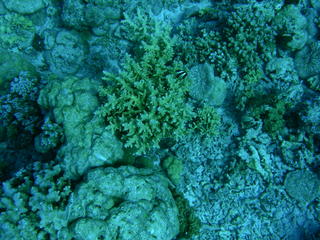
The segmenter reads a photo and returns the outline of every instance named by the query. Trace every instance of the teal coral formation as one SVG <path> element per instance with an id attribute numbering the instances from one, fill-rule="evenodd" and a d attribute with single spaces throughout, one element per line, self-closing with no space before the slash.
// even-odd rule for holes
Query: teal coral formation
<path id="1" fill-rule="evenodd" d="M 99 33 L 103 33 L 107 32 L 110 27 L 110 24 L 114 23 L 121 18 L 121 12 L 122 8 L 119 0 L 114 1 L 106 0 L 89 0 L 85 1 L 73 0 L 65 0 L 62 13 L 62 20 L 66 25 L 75 29 L 80 30 L 92 28 L 94 32 Z"/>
<path id="2" fill-rule="evenodd" d="M 34 146 L 37 152 L 44 153 L 46 153 L 58 147 L 63 141 L 63 130 L 61 126 L 56 123 L 52 122 L 49 118 L 45 118 L 44 121 L 43 125 L 41 127 L 41 133 L 35 137 L 34 142 Z"/>
<path id="3" fill-rule="evenodd" d="M 295 199 L 303 204 L 309 203 L 317 197 L 319 196 L 320 181 L 319 180 L 315 174 L 307 170 L 296 170 L 298 171 L 289 172 L 286 177 L 285 180 L 285 188 L 289 195 L 293 197 Z"/>
<path id="4" fill-rule="evenodd" d="M 17 139 L 15 142 L 22 146 L 33 140 L 31 139 L 35 136 L 39 130 L 41 118 L 40 108 L 37 103 L 37 99 L 39 94 L 39 79 L 31 74 L 27 72 L 21 72 L 19 75 L 10 81 L 10 85 L 7 94 L 0 96 L 0 106 L 1 112 L 0 117 L 1 125 L 6 128 L 6 132 L 7 138 L 15 139 L 19 138 L 19 142 Z"/>
<path id="5" fill-rule="evenodd" d="M 299 7 L 298 7 L 293 4 L 288 4 L 281 9 L 277 14 L 274 19 L 274 23 L 276 26 L 278 38 L 282 41 L 281 44 L 285 47 L 292 51 L 299 50 L 304 46 L 307 41 L 308 36 L 307 31 L 307 20 L 305 16 L 301 14 Z"/>
<path id="6" fill-rule="evenodd" d="M 227 91 L 227 87 L 226 83 L 222 79 L 215 76 L 214 72 L 213 67 L 206 63 L 205 64 L 201 64 L 194 66 L 189 70 L 188 75 L 191 82 L 189 93 L 191 97 L 201 102 L 205 102 L 206 104 L 214 106 L 218 106 L 222 105 L 225 99 Z"/>
<path id="7" fill-rule="evenodd" d="M 237 108 L 244 109 L 247 100 L 255 94 L 255 90 L 263 76 L 263 68 L 266 62 L 276 55 L 276 29 L 272 22 L 276 13 L 271 2 L 255 3 L 250 4 L 235 4 L 230 6 L 229 12 L 221 14 L 215 14 L 214 18 L 217 24 L 198 24 L 200 27 L 193 27 L 197 30 L 188 30 L 187 35 L 194 32 L 198 33 L 195 37 L 190 39 L 183 37 L 186 42 L 194 42 L 191 46 L 187 45 L 184 51 L 192 53 L 195 52 L 193 56 L 187 56 L 187 58 L 195 58 L 202 62 L 210 62 L 214 69 L 215 75 L 228 82 L 237 97 Z M 182 31 L 182 35 L 187 34 Z M 218 23 L 219 27 L 215 27 Z"/>
<path id="8" fill-rule="evenodd" d="M 320 43 L 319 41 L 315 41 L 307 44 L 306 46 L 296 53 L 295 62 L 296 68 L 300 77 L 304 79 L 307 78 L 314 76 L 320 73 L 319 71 L 320 61 Z"/>
<path id="9" fill-rule="evenodd" d="M 168 188 L 168 181 L 160 174 L 153 174 L 151 169 L 136 169 L 133 167 L 122 167 L 115 169 L 111 168 L 101 169 L 97 169 L 89 171 L 86 178 L 72 195 L 70 203 L 66 210 L 69 213 L 68 218 L 72 225 L 72 229 L 75 234 L 75 238 L 80 240 L 91 239 L 136 239 L 169 240 L 178 234 L 179 228 L 176 204 Z"/>
<path id="10" fill-rule="evenodd" d="M 0 32 L 0 44 L 1 48 L 8 49 L 15 49 L 24 50 L 30 46 L 35 32 L 35 27 L 32 21 L 25 16 L 14 13 L 12 14 L 0 15 L 0 25 L 1 23 Z"/>
<path id="11" fill-rule="evenodd" d="M 57 165 L 36 163 L 31 167 L 20 171 L 16 177 L 4 183 L 1 192 L 1 199 L 0 204 L 2 211 L 0 217 L 1 224 L 0 231 L 0 235 L 2 239 L 44 239 L 49 236 L 58 239 L 67 239 L 65 229 L 67 222 L 66 213 L 64 210 L 72 190 L 69 180 L 63 176 L 63 170 L 61 166 Z"/>
<path id="12" fill-rule="evenodd" d="M 234 1 L 180 0 L 115 0 L 0 0 L 0 101 L 1 105 L 0 122 L 0 230 L 0 239 L 133 240 L 275 239 L 318 239 L 320 232 L 319 176 L 320 158 L 320 127 L 319 16 L 320 6 L 317 0 L 238 0 Z"/>
<path id="13" fill-rule="evenodd" d="M 43 109 L 56 109 L 52 112 L 48 111 L 52 115 L 55 122 L 63 127 L 64 136 L 66 144 L 61 147 L 58 153 L 59 157 L 65 165 L 67 175 L 71 178 L 77 178 L 85 173 L 88 169 L 108 164 L 116 163 L 123 156 L 122 145 L 109 131 L 106 131 L 102 118 L 95 117 L 94 113 L 98 107 L 97 91 L 100 84 L 93 80 L 88 79 L 68 78 L 63 80 L 53 77 L 47 85 L 41 92 L 38 100 Z"/>
<path id="14" fill-rule="evenodd" d="M 32 169 L 20 171 L 18 176 L 5 183 L 2 188 L 0 204 L 2 211 L 0 217 L 1 224 L 0 233 L 2 239 L 40 239 L 51 238 L 64 240 L 101 239 L 138 239 L 169 240 L 179 233 L 179 228 L 176 205 L 168 188 L 168 181 L 159 174 L 153 174 L 149 169 L 141 170 L 131 167 L 96 169 L 88 172 L 84 181 L 76 185 L 65 176 L 62 166 L 51 164 L 47 165 L 35 164 Z"/>

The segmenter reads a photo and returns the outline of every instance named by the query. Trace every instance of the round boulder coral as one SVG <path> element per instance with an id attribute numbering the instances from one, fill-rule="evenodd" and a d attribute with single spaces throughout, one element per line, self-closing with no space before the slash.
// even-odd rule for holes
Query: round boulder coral
<path id="1" fill-rule="evenodd" d="M 292 51 L 300 49 L 304 46 L 307 41 L 307 20 L 305 16 L 301 14 L 300 10 L 296 5 L 290 4 L 281 9 L 276 16 L 274 20 L 274 24 L 276 25 L 278 36 L 281 40 L 282 43 L 284 43 L 285 47 Z"/>
<path id="2" fill-rule="evenodd" d="M 209 64 L 205 63 L 206 64 L 200 64 L 195 66 L 190 69 L 189 73 L 189 77 L 191 81 L 190 93 L 191 97 L 199 101 L 204 101 L 214 106 L 219 106 L 223 103 L 226 96 L 226 92 L 227 88 L 226 84 L 221 78 L 215 77 L 213 69 Z"/>
<path id="3" fill-rule="evenodd" d="M 69 31 L 62 31 L 57 34 L 55 41 L 55 45 L 53 49 L 47 54 L 47 60 L 50 66 L 50 70 L 54 73 L 58 75 L 69 74 L 75 74 L 83 66 L 83 62 L 85 62 L 86 46 L 80 35 L 75 32 Z"/>
<path id="4" fill-rule="evenodd" d="M 312 42 L 308 44 L 296 54 L 295 59 L 295 64 L 299 77 L 303 78 L 304 79 L 314 76 L 320 73 L 320 41 L 316 41 L 318 42 Z"/>
<path id="5" fill-rule="evenodd" d="M 68 221 L 72 223 L 71 227 L 76 240 L 101 239 L 146 240 L 172 240 L 179 232 L 178 211 L 174 200 L 168 188 L 168 180 L 160 174 L 154 174 L 151 170 L 145 169 L 137 169 L 133 167 L 121 167 L 117 169 L 113 168 L 97 169 L 90 171 L 87 175 L 85 181 L 81 183 L 72 196 L 67 209 L 69 217 Z"/>
<path id="6" fill-rule="evenodd" d="M 316 175 L 310 171 L 306 170 L 296 170 L 298 171 L 294 171 L 287 174 L 284 185 L 287 192 L 291 197 L 302 203 L 309 203 L 317 197 L 319 196 L 319 192 L 320 182 Z"/>

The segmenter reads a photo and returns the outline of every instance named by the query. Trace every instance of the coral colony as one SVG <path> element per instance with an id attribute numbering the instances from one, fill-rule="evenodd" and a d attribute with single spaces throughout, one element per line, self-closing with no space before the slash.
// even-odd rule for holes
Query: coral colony
<path id="1" fill-rule="evenodd" d="M 52 0 L 0 0 L 0 240 L 169 240 L 313 240 L 320 239 L 320 1 L 315 0 Z"/>

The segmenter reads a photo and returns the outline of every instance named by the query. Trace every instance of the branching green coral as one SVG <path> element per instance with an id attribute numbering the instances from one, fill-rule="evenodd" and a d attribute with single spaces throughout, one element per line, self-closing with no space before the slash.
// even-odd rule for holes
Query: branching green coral
<path id="1" fill-rule="evenodd" d="M 156 35 L 157 36 L 161 35 L 162 31 L 166 36 L 171 29 L 163 26 L 148 14 L 145 12 L 148 11 L 138 8 L 134 14 L 132 13 L 130 14 L 126 12 L 124 14 L 125 19 L 121 22 L 122 24 L 122 31 L 124 32 L 123 37 L 128 40 L 136 43 L 140 43 L 142 41 L 147 42 L 151 41 L 152 35 Z"/>
<path id="2" fill-rule="evenodd" d="M 125 143 L 125 147 L 132 147 L 136 149 L 140 152 L 146 151 L 149 147 L 153 146 L 157 147 L 161 138 L 170 136 L 176 138 L 180 137 L 186 133 L 186 124 L 193 117 L 192 107 L 186 103 L 185 97 L 189 82 L 185 79 L 176 77 L 175 72 L 180 65 L 178 62 L 173 61 L 173 52 L 174 40 L 169 37 L 169 32 L 167 29 L 163 35 L 153 35 L 148 43 L 144 43 L 142 47 L 142 55 L 141 59 L 136 61 L 132 58 L 128 57 L 124 69 L 118 76 L 105 72 L 103 79 L 108 85 L 100 91 L 100 95 L 107 98 L 107 101 L 99 111 L 106 119 L 110 129 L 114 132 L 118 132 Z"/>
<path id="3" fill-rule="evenodd" d="M 177 140 L 194 129 L 198 128 L 201 133 L 205 132 L 204 128 L 213 126 L 206 115 L 214 116 L 213 111 L 200 116 L 195 119 L 196 115 L 192 105 L 187 102 L 187 95 L 189 88 L 190 82 L 188 78 L 178 77 L 175 72 L 182 68 L 181 63 L 174 59 L 174 47 L 176 43 L 175 39 L 170 37 L 171 28 L 157 24 L 152 34 L 143 32 L 143 34 L 148 34 L 148 36 L 142 36 L 143 42 L 136 47 L 137 51 L 135 58 L 128 56 L 122 71 L 117 75 L 108 72 L 104 72 L 103 80 L 106 86 L 100 90 L 100 95 L 105 103 L 97 113 L 105 117 L 108 127 L 113 133 L 117 133 L 123 142 L 125 147 L 133 148 L 139 153 L 145 152 L 152 147 L 159 147 L 160 140 L 165 137 L 171 137 Z M 192 122 L 198 124 L 198 120 L 203 120 L 207 122 L 201 127 L 190 126 Z"/>
<path id="4" fill-rule="evenodd" d="M 216 135 L 218 132 L 218 128 L 220 125 L 220 117 L 216 110 L 213 107 L 206 105 L 202 108 L 198 110 L 200 111 L 198 112 L 196 117 L 194 118 L 192 126 L 195 131 L 200 133 L 201 135 L 210 136 Z"/>

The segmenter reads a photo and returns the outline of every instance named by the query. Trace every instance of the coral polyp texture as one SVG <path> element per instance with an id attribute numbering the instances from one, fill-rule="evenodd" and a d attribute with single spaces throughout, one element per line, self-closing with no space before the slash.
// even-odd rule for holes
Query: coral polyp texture
<path id="1" fill-rule="evenodd" d="M 320 0 L 215 0 L 0 0 L 0 240 L 222 240 L 239 239 L 262 240 L 320 239 L 320 40 Z"/>

